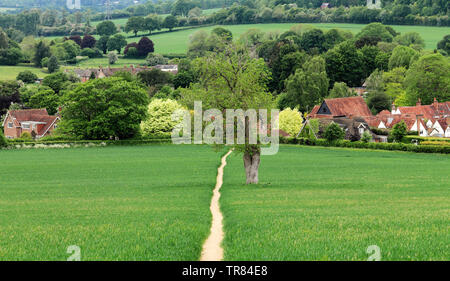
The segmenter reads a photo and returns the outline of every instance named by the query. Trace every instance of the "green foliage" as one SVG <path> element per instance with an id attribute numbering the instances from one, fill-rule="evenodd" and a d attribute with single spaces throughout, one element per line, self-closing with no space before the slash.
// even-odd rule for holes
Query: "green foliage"
<path id="1" fill-rule="evenodd" d="M 418 52 L 411 48 L 406 46 L 401 46 L 401 45 L 396 47 L 393 51 L 391 56 L 389 60 L 389 68 L 390 70 L 397 67 L 402 67 L 409 68 L 409 67 L 414 60 L 416 60 L 419 55 Z"/>
<path id="2" fill-rule="evenodd" d="M 302 126 L 303 120 L 301 113 L 296 109 L 287 108 L 285 109 L 279 113 L 279 128 L 287 133 L 291 136 L 295 136 L 299 133 Z"/>
<path id="3" fill-rule="evenodd" d="M 117 33 L 117 29 L 115 25 L 112 21 L 102 21 L 102 22 L 98 24 L 96 28 L 97 34 L 99 34 L 101 36 L 109 36 L 113 35 Z"/>
<path id="4" fill-rule="evenodd" d="M 59 94 L 61 91 L 66 89 L 70 84 L 69 77 L 65 73 L 61 72 L 57 72 L 52 74 L 45 77 L 42 82 L 42 85 L 50 87 L 55 93 Z"/>
<path id="5" fill-rule="evenodd" d="M 150 66 L 162 65 L 166 65 L 167 64 L 169 60 L 162 55 L 161 54 L 157 54 L 149 53 L 146 59 L 147 64 Z"/>
<path id="6" fill-rule="evenodd" d="M 16 79 L 16 80 L 20 80 L 28 84 L 33 83 L 38 79 L 37 75 L 32 72 L 28 70 L 27 70 L 19 73 Z"/>
<path id="7" fill-rule="evenodd" d="M 34 53 L 33 61 L 35 66 L 37 67 L 41 67 L 42 66 L 41 63 L 43 58 L 51 56 L 50 49 L 43 41 L 39 41 L 36 45 Z"/>
<path id="8" fill-rule="evenodd" d="M 96 48 L 97 48 L 102 51 L 103 51 L 103 54 L 106 54 L 108 49 L 108 45 L 107 44 L 109 40 L 109 36 L 102 36 L 96 43 Z"/>
<path id="9" fill-rule="evenodd" d="M 28 132 L 24 132 L 20 135 L 20 139 L 25 141 L 29 141 L 33 139 L 31 134 Z"/>
<path id="10" fill-rule="evenodd" d="M 137 16 L 129 18 L 125 26 L 124 31 L 128 33 L 132 31 L 135 35 L 136 37 L 139 31 L 144 31 L 145 29 L 144 23 L 144 18 L 139 16 Z"/>
<path id="11" fill-rule="evenodd" d="M 10 48 L 4 49 L 0 49 L 0 65 L 16 65 L 22 60 L 23 56 L 21 51 L 19 48 L 11 47 Z"/>
<path id="12" fill-rule="evenodd" d="M 418 32 L 408 32 L 403 34 L 399 35 L 394 38 L 394 42 L 395 42 L 401 45 L 410 47 L 415 46 L 421 49 L 425 48 L 425 44 L 423 39 Z"/>
<path id="13" fill-rule="evenodd" d="M 48 61 L 47 67 L 49 72 L 49 73 L 53 73 L 57 71 L 58 71 L 59 67 L 59 63 L 57 58 L 55 56 L 51 56 Z"/>
<path id="14" fill-rule="evenodd" d="M 231 31 L 221 27 L 216 27 L 210 32 L 213 34 L 217 35 L 218 37 L 227 41 L 231 41 L 233 40 L 233 36 Z"/>
<path id="15" fill-rule="evenodd" d="M 445 35 L 444 38 L 437 43 L 437 49 L 445 51 L 447 55 L 450 55 L 450 33 L 449 35 Z"/>
<path id="16" fill-rule="evenodd" d="M 371 23 L 367 25 L 354 37 L 357 39 L 364 37 L 378 37 L 383 41 L 388 42 L 392 42 L 393 38 L 393 36 L 386 27 L 386 26 L 380 23 Z"/>
<path id="17" fill-rule="evenodd" d="M 356 94 L 353 90 L 352 92 L 349 87 L 343 82 L 335 82 L 332 89 L 330 91 L 328 98 L 340 98 L 345 97 L 356 96 Z"/>
<path id="18" fill-rule="evenodd" d="M 57 113 L 58 106 L 60 105 L 60 97 L 51 89 L 40 88 L 38 92 L 33 95 L 29 98 L 29 102 L 26 104 L 32 108 L 40 109 L 41 108 L 46 108 L 48 113 L 51 115 L 53 115 Z"/>
<path id="19" fill-rule="evenodd" d="M 20 86 L 16 81 L 0 81 L 0 116 L 6 113 L 12 102 L 13 103 L 18 103 L 21 101 L 20 98 L 19 90 Z"/>
<path id="20" fill-rule="evenodd" d="M 417 62 L 412 65 L 406 74 L 405 82 L 407 98 L 410 104 L 413 105 L 420 98 L 423 104 L 431 104 L 436 97 L 439 102 L 450 101 L 450 58 L 442 56 L 441 54 L 428 54 L 430 55 L 425 55 L 419 58 Z"/>
<path id="21" fill-rule="evenodd" d="M 408 131 L 408 129 L 404 121 L 402 119 L 402 121 L 394 125 L 390 133 L 391 138 L 395 141 L 397 142 L 401 142 L 404 136 L 405 137 L 407 135 Z"/>
<path id="22" fill-rule="evenodd" d="M 170 83 L 172 76 L 170 73 L 164 72 L 158 69 L 154 68 L 149 70 L 142 71 L 138 73 L 138 77 L 142 82 L 148 86 L 155 87 L 161 87 L 166 84 Z"/>
<path id="23" fill-rule="evenodd" d="M 368 131 L 366 130 L 361 137 L 361 141 L 365 143 L 370 143 L 368 142 L 372 141 L 372 134 Z"/>
<path id="24" fill-rule="evenodd" d="M 328 125 L 324 132 L 324 137 L 325 137 L 327 141 L 331 142 L 335 142 L 335 141 L 344 139 L 345 135 L 345 133 L 341 127 L 336 123 L 333 122 L 329 125 Z"/>
<path id="25" fill-rule="evenodd" d="M 113 51 L 115 50 L 120 54 L 123 47 L 124 47 L 128 44 L 127 43 L 126 37 L 120 34 L 115 34 L 114 36 L 110 37 L 108 41 L 107 42 L 107 47 L 109 51 Z"/>
<path id="26" fill-rule="evenodd" d="M 170 133 L 173 129 L 181 120 L 177 121 L 172 119 L 172 114 L 177 110 L 182 109 L 182 106 L 174 100 L 168 99 L 165 100 L 161 99 L 153 99 L 148 106 L 147 117 L 140 125 L 142 134 L 144 136 L 163 133 Z"/>
<path id="27" fill-rule="evenodd" d="M 366 78 L 362 54 L 357 49 L 352 42 L 345 41 L 327 52 L 324 56 L 326 63 L 326 72 L 330 80 L 330 83 L 334 84 L 336 82 L 344 82 L 350 87 L 359 87 L 362 85 L 362 81 Z"/>
<path id="28" fill-rule="evenodd" d="M 111 65 L 115 64 L 118 60 L 118 56 L 116 52 L 114 51 L 112 51 L 108 53 L 108 63 Z"/>
<path id="29" fill-rule="evenodd" d="M 297 69 L 295 73 L 286 80 L 286 92 L 280 97 L 279 106 L 281 108 L 292 107 L 290 108 L 298 107 L 301 112 L 309 112 L 315 105 L 319 103 L 327 96 L 329 83 L 325 69 L 325 62 L 322 57 L 316 56 L 304 64 L 302 69 Z"/>
<path id="30" fill-rule="evenodd" d="M 62 100 L 63 104 L 62 121 L 59 128 L 62 132 L 79 137 L 83 139 L 108 139 L 111 137 L 118 137 L 121 139 L 134 137 L 138 134 L 141 121 L 145 119 L 147 112 L 148 99 L 147 93 L 137 81 L 129 82 L 117 77 L 91 80 L 86 83 L 78 85 L 75 89 L 65 92 Z"/>
<path id="31" fill-rule="evenodd" d="M 173 31 L 171 30 L 178 25 L 178 20 L 175 16 L 171 15 L 167 15 L 169 16 L 166 16 L 163 22 L 162 26 L 165 28 L 169 29 L 169 31 Z"/>
<path id="32" fill-rule="evenodd" d="M 8 145 L 8 141 L 4 135 L 3 134 L 3 130 L 0 130 L 0 149 L 3 148 L 7 147 Z"/>
<path id="33" fill-rule="evenodd" d="M 102 53 L 99 49 L 95 48 L 93 49 L 89 48 L 85 47 L 87 48 L 82 49 L 80 55 L 82 56 L 86 56 L 90 58 L 101 58 L 103 57 Z"/>

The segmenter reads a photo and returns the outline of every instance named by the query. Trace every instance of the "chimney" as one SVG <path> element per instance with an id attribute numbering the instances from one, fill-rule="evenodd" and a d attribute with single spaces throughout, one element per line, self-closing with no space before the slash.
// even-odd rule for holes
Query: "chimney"
<path id="1" fill-rule="evenodd" d="M 391 109 L 391 114 L 395 114 L 396 108 L 395 104 L 394 103 L 393 101 Z"/>
<path id="2" fill-rule="evenodd" d="M 421 106 L 421 99 L 419 98 L 416 104 L 416 106 Z"/>
<path id="3" fill-rule="evenodd" d="M 438 107 L 438 103 L 436 98 L 435 96 L 433 103 L 433 106 L 437 111 Z"/>

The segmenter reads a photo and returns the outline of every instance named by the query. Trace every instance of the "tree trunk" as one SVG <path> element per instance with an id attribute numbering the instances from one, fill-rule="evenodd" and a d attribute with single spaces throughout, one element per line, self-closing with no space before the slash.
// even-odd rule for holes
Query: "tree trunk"
<path id="1" fill-rule="evenodd" d="M 259 179 L 258 178 L 258 172 L 260 164 L 260 153 L 259 151 L 255 151 L 252 153 L 250 153 L 246 151 L 243 157 L 245 170 L 246 172 L 246 184 L 258 184 Z"/>

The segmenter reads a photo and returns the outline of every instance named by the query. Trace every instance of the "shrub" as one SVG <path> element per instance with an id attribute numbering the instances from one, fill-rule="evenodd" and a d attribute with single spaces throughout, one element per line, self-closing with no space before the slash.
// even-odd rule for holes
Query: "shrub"
<path id="1" fill-rule="evenodd" d="M 280 112 L 279 117 L 279 128 L 287 133 L 291 136 L 297 136 L 302 126 L 303 120 L 303 119 L 300 112 L 296 108 L 294 109 L 287 108 Z"/>
<path id="2" fill-rule="evenodd" d="M 407 127 L 404 121 L 402 119 L 402 121 L 394 125 L 393 129 L 391 130 L 390 135 L 394 141 L 399 142 L 401 142 L 404 136 L 405 137 L 407 135 L 408 131 Z"/>
<path id="3" fill-rule="evenodd" d="M 108 60 L 109 64 L 115 64 L 118 60 L 118 56 L 116 52 L 109 52 L 108 55 Z"/>
<path id="4" fill-rule="evenodd" d="M 20 72 L 17 77 L 16 79 L 19 80 L 23 81 L 25 83 L 33 83 L 38 79 L 37 75 L 32 72 L 28 70 L 22 72 Z"/>
<path id="5" fill-rule="evenodd" d="M 0 148 L 3 148 L 8 146 L 8 141 L 3 134 L 3 133 L 0 129 Z"/>
<path id="6" fill-rule="evenodd" d="M 338 124 L 337 124 L 333 122 L 328 126 L 327 127 L 324 133 L 324 137 L 330 142 L 333 142 L 339 140 L 344 139 L 345 135 L 345 133 Z"/>
<path id="7" fill-rule="evenodd" d="M 20 137 L 21 140 L 32 140 L 32 137 L 30 133 L 28 132 L 23 132 Z"/>
<path id="8" fill-rule="evenodd" d="M 163 133 L 171 132 L 178 121 L 172 121 L 172 114 L 177 110 L 183 107 L 177 103 L 177 101 L 169 99 L 165 100 L 161 99 L 155 99 L 148 105 L 148 118 L 141 123 L 141 131 L 144 136 Z"/>
<path id="9" fill-rule="evenodd" d="M 130 47 L 127 52 L 126 57 L 135 58 L 139 57 L 139 53 L 137 49 L 138 48 L 132 47 Z"/>
<path id="10" fill-rule="evenodd" d="M 168 58 L 166 58 L 160 54 L 157 54 L 149 53 L 146 60 L 148 65 L 151 66 L 162 65 L 166 65 L 168 62 Z"/>
<path id="11" fill-rule="evenodd" d="M 90 58 L 99 58 L 103 57 L 102 53 L 99 49 L 95 48 L 91 49 L 92 48 L 83 48 L 80 54 L 82 56 L 86 56 Z"/>
<path id="12" fill-rule="evenodd" d="M 47 66 L 49 73 L 53 73 L 57 71 L 59 68 L 59 64 L 58 59 L 54 56 L 53 56 L 48 60 L 48 64 Z"/>
<path id="13" fill-rule="evenodd" d="M 369 143 L 372 139 L 372 136 L 370 132 L 368 131 L 364 131 L 363 135 L 361 137 L 361 141 L 365 143 Z"/>

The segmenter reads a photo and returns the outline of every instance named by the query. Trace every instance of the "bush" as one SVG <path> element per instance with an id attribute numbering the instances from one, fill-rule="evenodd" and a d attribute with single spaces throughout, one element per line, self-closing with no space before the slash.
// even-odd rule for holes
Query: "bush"
<path id="1" fill-rule="evenodd" d="M 33 83 L 38 79 L 37 75 L 32 72 L 28 70 L 22 72 L 20 72 L 17 77 L 16 79 L 19 80 L 23 81 L 25 83 Z"/>
<path id="2" fill-rule="evenodd" d="M 8 141 L 3 134 L 3 133 L 0 129 L 0 148 L 3 148 L 8 146 Z"/>
<path id="3" fill-rule="evenodd" d="M 174 127 L 178 122 L 172 120 L 172 114 L 177 110 L 183 107 L 177 103 L 177 101 L 169 99 L 165 100 L 161 99 L 155 99 L 148 105 L 148 118 L 141 123 L 141 131 L 144 136 L 152 135 L 153 134 L 168 133 L 172 131 Z"/>
<path id="4" fill-rule="evenodd" d="M 49 73 L 52 73 L 56 72 L 59 68 L 59 64 L 58 59 L 54 56 L 52 56 L 48 61 L 48 66 L 47 66 Z"/>
<path id="5" fill-rule="evenodd" d="M 137 58 L 139 57 L 139 53 L 137 49 L 137 48 L 134 47 L 130 47 L 127 52 L 126 55 L 126 57 L 133 58 Z"/>
<path id="6" fill-rule="evenodd" d="M 279 117 L 279 128 L 287 133 L 291 136 L 297 136 L 302 126 L 303 120 L 302 116 L 298 109 L 293 109 L 287 108 L 280 112 Z"/>
<path id="7" fill-rule="evenodd" d="M 361 137 L 361 141 L 365 143 L 369 143 L 372 139 L 372 136 L 370 132 L 368 131 L 364 131 L 363 135 Z"/>
<path id="8" fill-rule="evenodd" d="M 337 124 L 333 122 L 325 129 L 324 136 L 329 142 L 333 142 L 335 141 L 344 139 L 345 135 L 345 133 L 338 124 Z"/>
<path id="9" fill-rule="evenodd" d="M 404 136 L 405 137 L 407 135 L 408 131 L 407 127 L 404 121 L 402 119 L 402 121 L 394 125 L 393 129 L 391 130 L 390 135 L 393 140 L 397 142 L 401 142 Z"/>
<path id="10" fill-rule="evenodd" d="M 46 57 L 42 59 L 41 62 L 41 66 L 44 67 L 48 67 L 48 63 L 49 59 L 50 58 Z"/>
<path id="11" fill-rule="evenodd" d="M 23 132 L 20 137 L 21 140 L 32 140 L 32 138 L 31 134 L 27 132 Z"/>
<path id="12" fill-rule="evenodd" d="M 162 65 L 166 65 L 168 62 L 168 58 L 166 58 L 160 54 L 157 54 L 149 53 L 146 60 L 148 65 L 151 66 Z M 130 53 L 130 50 L 129 51 Z"/>
<path id="13" fill-rule="evenodd" d="M 118 56 L 116 52 L 109 52 L 108 55 L 108 60 L 109 64 L 115 64 L 118 60 Z"/>
<path id="14" fill-rule="evenodd" d="M 91 49 L 92 48 L 83 48 L 80 54 L 82 56 L 86 56 L 90 58 L 99 58 L 103 57 L 103 55 L 101 51 L 99 49 L 95 48 Z"/>

